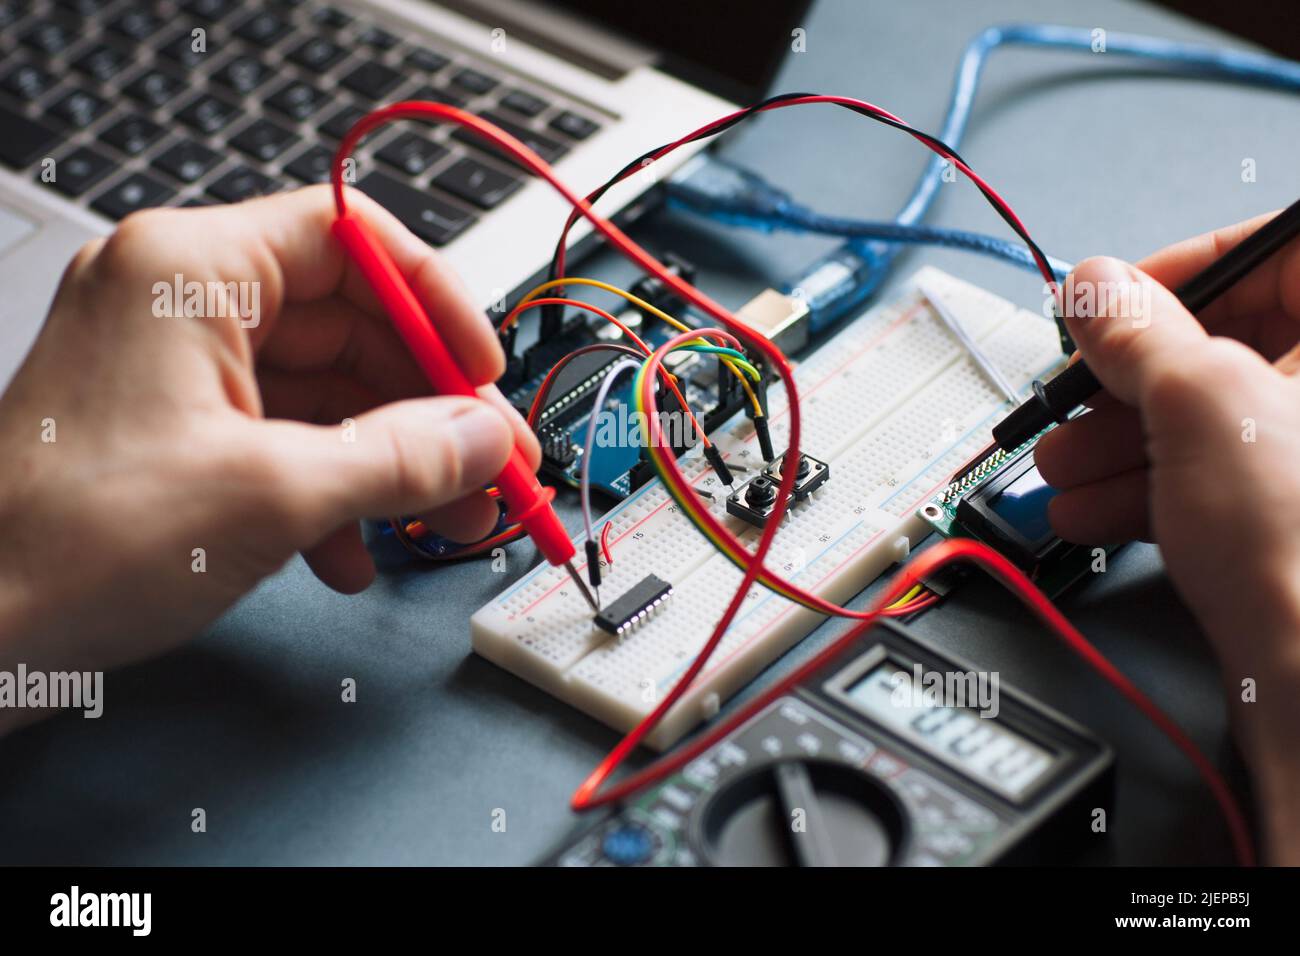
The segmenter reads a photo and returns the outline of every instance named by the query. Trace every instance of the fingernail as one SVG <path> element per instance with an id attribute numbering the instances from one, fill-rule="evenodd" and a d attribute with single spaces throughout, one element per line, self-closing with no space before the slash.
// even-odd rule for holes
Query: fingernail
<path id="1" fill-rule="evenodd" d="M 468 404 L 452 418 L 450 423 L 462 460 L 463 483 L 467 487 L 477 486 L 493 478 L 502 469 L 509 450 L 511 439 L 509 427 L 500 413 L 490 407 L 476 401 Z"/>
<path id="2" fill-rule="evenodd" d="M 1108 256 L 1094 256 L 1083 261 L 1074 269 L 1076 277 L 1083 277 L 1095 281 L 1127 281 L 1131 279 L 1129 267 L 1124 261 Z"/>

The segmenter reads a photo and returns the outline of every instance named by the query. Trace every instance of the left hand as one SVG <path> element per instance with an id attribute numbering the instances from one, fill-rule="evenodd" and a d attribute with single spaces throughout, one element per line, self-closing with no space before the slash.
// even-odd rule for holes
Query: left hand
<path id="1" fill-rule="evenodd" d="M 435 397 L 369 289 L 329 232 L 335 209 L 328 188 L 317 187 L 233 206 L 144 212 L 127 218 L 111 236 L 87 244 L 70 264 L 33 350 L 0 402 L 0 523 L 6 543 L 0 559 L 0 667 L 24 660 L 31 669 L 101 669 L 157 653 L 196 633 L 299 550 L 323 582 L 345 593 L 366 588 L 375 571 L 359 532 L 358 518 L 420 513 L 434 530 L 459 540 L 474 541 L 491 531 L 499 511 L 484 493 L 516 441 L 537 466 L 536 439 L 492 384 L 504 369 L 504 356 L 490 324 L 439 257 L 366 196 L 352 194 L 350 206 L 373 226 L 412 285 L 482 398 Z M 245 293 L 238 301 L 198 300 L 201 316 L 169 317 L 186 303 L 170 302 L 177 281 Z"/>

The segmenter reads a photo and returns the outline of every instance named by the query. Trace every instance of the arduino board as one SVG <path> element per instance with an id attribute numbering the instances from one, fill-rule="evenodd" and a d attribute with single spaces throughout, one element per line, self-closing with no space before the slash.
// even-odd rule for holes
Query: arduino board
<path id="1" fill-rule="evenodd" d="M 804 423 L 803 451 L 828 464 L 834 475 L 780 530 L 769 558 L 771 568 L 827 599 L 842 604 L 908 553 L 931 529 L 917 510 L 947 485 L 953 472 L 990 441 L 990 428 L 1009 406 L 915 286 L 917 278 L 941 292 L 970 335 L 1012 383 L 1022 389 L 1063 362 L 1053 322 L 929 267 L 903 286 L 897 297 L 866 312 L 802 362 L 795 371 Z M 543 565 L 528 573 L 470 618 L 474 651 L 623 732 L 651 711 L 702 647 L 742 575 L 693 528 L 657 480 L 641 487 L 597 522 L 597 536 L 608 526 L 613 562 L 602 569 L 603 587 L 622 595 L 652 574 L 673 587 L 673 597 L 637 627 L 615 638 L 593 623 L 592 615 L 563 572 Z M 821 622 L 822 616 L 755 586 L 706 669 L 646 740 L 655 749 L 667 748 Z M 765 467 L 751 421 L 739 415 L 712 436 L 729 463 L 759 474 Z M 713 513 L 752 547 L 760 530 L 726 512 L 726 493 L 696 450 L 681 462 L 694 485 L 711 493 Z M 778 449 L 787 438 L 787 408 L 783 389 L 771 389 L 769 413 Z"/>

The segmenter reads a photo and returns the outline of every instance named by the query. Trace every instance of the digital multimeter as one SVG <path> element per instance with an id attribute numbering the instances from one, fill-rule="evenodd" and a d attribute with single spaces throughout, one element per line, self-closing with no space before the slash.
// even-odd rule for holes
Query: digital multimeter
<path id="1" fill-rule="evenodd" d="M 1114 763 L 1111 749 L 1083 728 L 1044 705 L 924 643 L 890 620 L 871 627 L 851 650 L 744 723 L 666 781 L 644 791 L 552 854 L 545 863 L 563 865 L 980 865 L 1066 859 L 1101 838 L 1097 821 L 1110 811 Z"/>

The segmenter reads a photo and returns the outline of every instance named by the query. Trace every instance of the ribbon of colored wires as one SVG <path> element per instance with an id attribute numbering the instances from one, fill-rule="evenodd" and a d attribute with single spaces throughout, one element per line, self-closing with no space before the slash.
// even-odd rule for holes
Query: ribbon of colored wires
<path id="1" fill-rule="evenodd" d="M 534 301 L 544 292 L 563 286 L 584 286 L 596 288 L 618 296 L 645 312 L 656 317 L 671 327 L 683 332 L 691 330 L 689 326 L 635 294 L 603 281 L 582 277 L 566 277 L 562 279 L 553 279 L 540 284 L 528 292 L 502 321 L 498 328 L 498 334 L 507 331 L 517 322 L 520 315 L 525 309 L 542 304 Z M 734 362 L 723 357 L 722 363 L 736 377 L 750 402 L 756 415 L 763 415 L 763 407 L 753 387 Z M 604 317 L 609 313 L 598 312 Z"/>
<path id="2" fill-rule="evenodd" d="M 610 313 L 591 304 L 576 299 L 558 298 L 538 298 L 516 307 L 516 311 L 549 305 L 571 306 L 589 311 L 608 321 L 619 329 L 647 355 L 651 353 L 651 348 L 624 323 Z M 707 446 L 709 442 L 704 430 L 691 411 L 674 378 L 667 374 L 664 380 L 677 398 L 697 433 L 702 436 L 702 441 Z"/>
<path id="3" fill-rule="evenodd" d="M 345 163 L 362 137 L 379 127 L 403 118 L 455 123 L 471 131 L 550 184 L 614 248 L 637 267 L 659 279 L 673 293 L 728 328 L 744 334 L 747 330 L 730 312 L 664 266 L 557 177 L 549 165 L 516 138 L 478 116 L 442 103 L 407 101 L 381 108 L 360 119 L 342 139 L 331 168 L 337 214 L 348 215 L 344 178 Z M 1191 760 L 1216 797 L 1229 824 L 1239 857 L 1244 863 L 1253 859 L 1246 823 L 1231 794 L 1215 769 L 1178 726 L 1099 653 L 1009 561 L 981 544 L 952 538 L 916 556 L 891 586 L 886 603 L 894 602 L 930 573 L 953 560 L 968 559 L 991 571 L 1167 735 Z M 629 732 L 578 788 L 571 802 L 575 809 L 585 809 L 614 801 L 671 772 L 697 751 L 698 741 L 601 792 L 603 784 L 693 683 L 726 633 L 759 575 L 790 500 L 798 471 L 783 468 L 774 507 L 744 570 L 740 585 L 699 653 L 656 707 Z M 802 423 L 794 372 L 780 350 L 763 336 L 752 336 L 751 345 L 769 362 L 785 385 L 789 416 L 787 456 L 798 457 Z M 799 96 L 780 105 L 802 102 L 852 103 L 873 112 L 868 114 L 914 135 L 937 152 L 953 157 L 951 150 L 927 134 L 922 134 L 878 108 L 850 98 Z M 953 163 L 1022 234 L 1024 227 L 1006 205 L 963 161 L 953 158 Z M 667 350 L 677 343 L 671 340 L 658 348 L 640 372 L 641 394 Z M 698 330 L 689 336 L 717 335 L 740 350 L 740 341 L 722 330 Z M 836 613 L 872 620 L 871 615 L 837 609 Z M 1041 254 L 1026 233 L 1021 236 L 1040 258 Z M 668 467 L 682 477 L 674 459 Z M 812 673 L 801 667 L 794 676 Z M 1052 275 L 1042 261 L 1046 278 Z M 743 707 L 741 716 L 753 716 Z"/>

